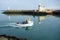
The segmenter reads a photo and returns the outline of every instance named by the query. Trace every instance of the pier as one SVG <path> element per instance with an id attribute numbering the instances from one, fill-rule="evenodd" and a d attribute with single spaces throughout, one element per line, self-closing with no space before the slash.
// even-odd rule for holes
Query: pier
<path id="1" fill-rule="evenodd" d="M 47 14 L 52 15 L 54 13 L 60 13 L 60 12 L 56 11 L 58 12 L 54 11 L 52 10 L 54 9 L 48 9 L 44 7 L 46 6 L 38 5 L 38 9 L 36 10 L 12 10 L 9 8 L 2 13 L 7 14 L 25 14 L 34 15 L 32 14 L 36 15 Z"/>
<path id="2" fill-rule="evenodd" d="M 37 10 L 7 10 L 2 13 L 7 14 L 27 14 L 34 15 L 32 14 L 36 15 L 45 14 L 51 14 L 53 13 L 48 11 L 44 12 L 46 11 L 41 12 Z"/>
<path id="3" fill-rule="evenodd" d="M 36 13 L 45 13 L 43 12 L 38 12 L 38 10 L 34 11 L 36 10 L 7 10 L 3 12 L 6 13 L 23 13 L 28 14 L 31 13 L 29 14 L 33 13 L 31 14 Z"/>

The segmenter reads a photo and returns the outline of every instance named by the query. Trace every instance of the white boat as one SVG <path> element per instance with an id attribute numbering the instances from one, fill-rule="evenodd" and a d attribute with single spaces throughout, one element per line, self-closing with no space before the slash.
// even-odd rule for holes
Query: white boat
<path id="1" fill-rule="evenodd" d="M 28 21 L 28 23 L 26 24 L 22 24 L 20 23 L 15 25 L 22 27 L 33 26 L 33 21 Z"/>

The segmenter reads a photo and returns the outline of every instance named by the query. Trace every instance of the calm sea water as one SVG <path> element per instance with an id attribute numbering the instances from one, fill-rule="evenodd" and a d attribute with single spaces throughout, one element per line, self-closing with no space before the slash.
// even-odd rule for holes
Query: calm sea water
<path id="1" fill-rule="evenodd" d="M 19 38 L 27 38 L 29 40 L 60 40 L 60 17 L 58 16 L 49 15 L 43 16 L 38 16 L 24 15 L 13 15 L 9 16 L 4 14 L 3 15 L 1 11 L 0 13 L 0 35 L 7 34 L 5 35 L 15 36 Z M 23 22 L 26 18 L 30 18 L 34 23 L 34 25 L 30 27 L 26 28 L 23 28 L 15 27 L 15 23 L 18 22 Z"/>

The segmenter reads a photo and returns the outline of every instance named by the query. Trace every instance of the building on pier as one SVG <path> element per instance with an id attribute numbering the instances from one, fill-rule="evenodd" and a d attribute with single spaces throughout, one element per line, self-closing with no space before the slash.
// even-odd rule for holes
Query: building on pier
<path id="1" fill-rule="evenodd" d="M 46 7 L 40 4 L 38 6 L 38 12 L 41 12 L 52 13 L 53 10 L 51 9 L 44 8 Z"/>
<path id="2" fill-rule="evenodd" d="M 45 12 L 46 11 L 45 6 L 44 6 L 40 4 L 38 6 L 38 12 Z"/>

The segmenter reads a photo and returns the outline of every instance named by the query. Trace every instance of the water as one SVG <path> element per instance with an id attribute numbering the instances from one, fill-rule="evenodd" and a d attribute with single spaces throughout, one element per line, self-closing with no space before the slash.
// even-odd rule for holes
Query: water
<path id="1" fill-rule="evenodd" d="M 0 12 L 0 35 L 7 34 L 5 35 L 15 36 L 19 38 L 27 38 L 29 40 L 60 40 L 60 17 L 58 16 L 49 15 L 43 16 L 39 16 L 25 15 L 14 15 L 9 17 L 8 15 L 2 14 L 2 12 Z M 30 27 L 26 28 L 22 28 L 16 27 L 15 23 L 16 25 L 16 22 L 23 22 L 26 18 L 30 18 L 34 23 L 34 25 Z"/>

